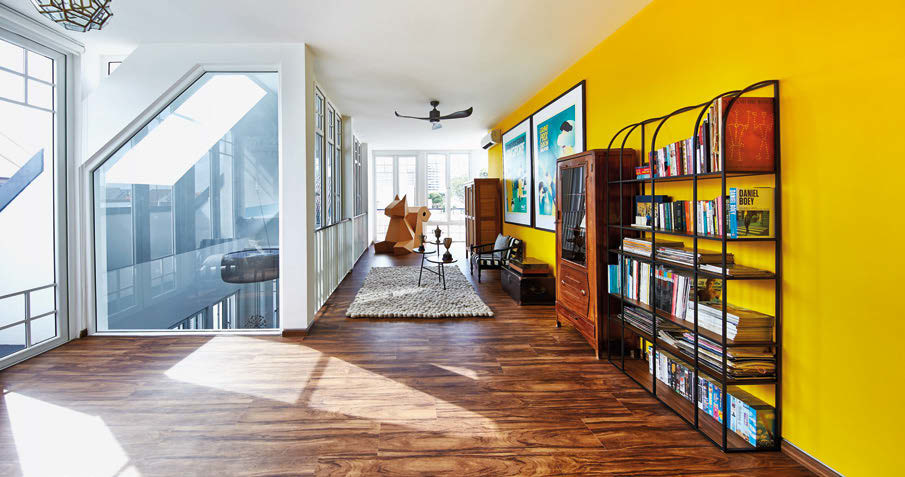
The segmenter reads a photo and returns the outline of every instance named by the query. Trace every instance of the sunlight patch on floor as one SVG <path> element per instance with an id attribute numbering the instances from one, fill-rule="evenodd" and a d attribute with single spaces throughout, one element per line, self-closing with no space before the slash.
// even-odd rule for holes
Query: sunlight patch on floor
<path id="1" fill-rule="evenodd" d="M 3 396 L 8 413 L 21 469 L 24 476 L 57 476 L 115 477 L 140 476 L 139 471 L 129 464 L 129 458 L 111 431 L 101 418 L 72 410 L 10 391 Z"/>
<path id="2" fill-rule="evenodd" d="M 437 411 L 439 407 L 452 412 L 460 418 L 484 429 L 493 429 L 497 427 L 494 421 L 476 412 L 471 411 L 435 395 L 429 390 L 421 391 L 416 383 L 409 385 L 392 378 L 365 369 L 350 363 L 345 363 L 353 368 L 347 377 L 312 381 L 305 393 L 309 397 L 308 406 L 315 409 L 379 422 L 396 423 L 412 429 L 424 431 L 435 431 L 438 416 Z M 472 380 L 476 378 L 474 372 L 466 368 L 451 366 L 443 366 L 443 368 L 462 375 L 473 374 Z M 454 429 L 446 433 L 453 436 L 459 433 Z"/>
<path id="3" fill-rule="evenodd" d="M 431 365 L 444 370 L 475 380 L 479 379 L 476 371 L 465 367 L 434 363 L 431 363 Z"/>
<path id="4" fill-rule="evenodd" d="M 408 384 L 297 343 L 238 336 L 218 336 L 208 341 L 165 372 L 166 376 L 179 382 L 281 402 L 301 408 L 308 408 L 327 413 L 384 422 L 405 420 L 409 426 L 430 431 L 437 416 L 438 403 L 445 409 L 456 409 L 456 414 L 492 428 L 493 421 L 417 388 Z M 476 380 L 477 372 L 461 366 L 435 365 L 447 371 Z"/>
<path id="5" fill-rule="evenodd" d="M 321 352 L 293 343 L 287 343 L 240 336 L 219 336 L 210 340 L 165 372 L 166 377 L 185 383 L 292 404 L 297 402 L 322 356 Z M 326 364 L 327 370 L 339 364 L 337 360 L 330 359 Z M 290 374 L 286 370 L 286 362 L 295 363 Z"/>

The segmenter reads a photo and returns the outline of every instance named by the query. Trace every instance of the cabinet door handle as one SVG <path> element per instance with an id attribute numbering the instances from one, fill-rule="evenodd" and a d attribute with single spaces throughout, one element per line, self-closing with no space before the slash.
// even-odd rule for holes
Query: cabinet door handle
<path id="1" fill-rule="evenodd" d="M 586 291 L 583 289 L 580 290 L 580 291 L 583 296 L 585 296 L 586 295 Z"/>
<path id="2" fill-rule="evenodd" d="M 564 285 L 566 284 L 564 280 L 561 280 L 561 284 Z"/>

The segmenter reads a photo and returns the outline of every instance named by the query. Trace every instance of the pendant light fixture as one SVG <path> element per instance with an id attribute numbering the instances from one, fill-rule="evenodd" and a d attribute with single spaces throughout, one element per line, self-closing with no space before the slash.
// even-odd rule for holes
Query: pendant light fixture
<path id="1" fill-rule="evenodd" d="M 108 6 L 112 0 L 31 0 L 38 12 L 44 16 L 61 25 L 68 30 L 82 32 L 102 29 L 112 15 Z"/>

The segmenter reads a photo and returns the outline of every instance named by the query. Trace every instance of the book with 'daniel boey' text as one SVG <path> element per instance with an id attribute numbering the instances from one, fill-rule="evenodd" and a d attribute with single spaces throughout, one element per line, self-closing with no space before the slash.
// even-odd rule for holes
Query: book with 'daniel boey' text
<path id="1" fill-rule="evenodd" d="M 768 187 L 738 188 L 732 187 L 729 192 L 729 228 L 730 238 L 763 237 L 775 237 L 775 227 L 774 188 Z"/>

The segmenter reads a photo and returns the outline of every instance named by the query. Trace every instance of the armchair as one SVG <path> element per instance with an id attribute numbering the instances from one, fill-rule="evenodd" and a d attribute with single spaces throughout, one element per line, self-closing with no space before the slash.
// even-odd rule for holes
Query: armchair
<path id="1" fill-rule="evenodd" d="M 494 242 L 470 246 L 470 273 L 473 274 L 476 267 L 478 274 L 478 283 L 481 283 L 481 271 L 491 269 L 500 269 L 508 264 L 510 260 L 521 258 L 523 251 L 523 242 L 519 239 L 499 234 Z"/>

